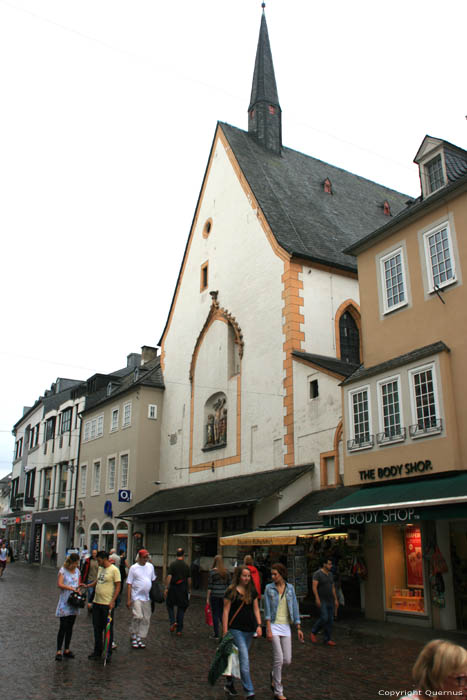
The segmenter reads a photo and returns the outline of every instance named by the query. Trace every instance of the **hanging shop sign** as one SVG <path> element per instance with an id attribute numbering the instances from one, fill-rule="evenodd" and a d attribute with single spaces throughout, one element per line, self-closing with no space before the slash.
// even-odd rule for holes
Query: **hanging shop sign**
<path id="1" fill-rule="evenodd" d="M 431 460 L 420 460 L 402 464 L 359 470 L 359 474 L 360 480 L 365 482 L 370 481 L 389 479 L 405 476 L 412 476 L 434 470 Z"/>

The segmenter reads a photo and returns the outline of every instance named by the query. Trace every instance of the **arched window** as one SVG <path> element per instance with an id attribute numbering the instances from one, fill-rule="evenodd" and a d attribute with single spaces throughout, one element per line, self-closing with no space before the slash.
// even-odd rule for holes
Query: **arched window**
<path id="1" fill-rule="evenodd" d="M 222 392 L 217 392 L 209 398 L 205 405 L 204 415 L 205 423 L 204 450 L 208 450 L 220 448 L 226 446 L 227 442 L 227 396 Z"/>
<path id="2" fill-rule="evenodd" d="M 351 364 L 360 365 L 360 336 L 358 326 L 350 312 L 347 310 L 342 315 L 339 320 L 340 355 L 341 360 Z"/>

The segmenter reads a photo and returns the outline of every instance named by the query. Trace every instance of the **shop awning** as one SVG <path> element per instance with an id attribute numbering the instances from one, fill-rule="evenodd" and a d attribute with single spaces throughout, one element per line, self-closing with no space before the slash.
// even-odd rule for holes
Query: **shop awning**
<path id="1" fill-rule="evenodd" d="M 407 482 L 403 481 L 360 489 L 319 512 L 326 524 L 334 526 L 348 524 L 359 524 L 375 522 L 390 522 L 427 519 L 467 517 L 467 472 L 462 472 L 451 476 Z"/>
<path id="2" fill-rule="evenodd" d="M 259 530 L 228 536 L 220 538 L 220 546 L 238 545 L 249 546 L 295 545 L 298 537 L 309 537 L 329 532 L 332 528 L 310 528 L 306 529 L 286 530 Z"/>

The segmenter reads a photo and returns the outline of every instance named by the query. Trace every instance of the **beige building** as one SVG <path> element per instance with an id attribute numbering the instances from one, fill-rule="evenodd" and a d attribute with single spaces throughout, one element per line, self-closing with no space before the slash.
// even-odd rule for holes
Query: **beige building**
<path id="1" fill-rule="evenodd" d="M 467 421 L 467 290 L 462 279 L 467 272 L 467 152 L 449 143 L 426 136 L 415 158 L 420 170 L 421 197 L 379 229 L 345 251 L 358 256 L 364 364 L 343 383 L 344 453 L 344 484 L 363 488 L 321 512 L 328 524 L 355 527 L 363 539 L 368 565 L 368 579 L 365 586 L 367 617 L 403 621 L 444 629 L 467 628 L 467 435 L 465 428 Z M 440 550 L 445 564 L 436 560 Z"/>
<path id="2" fill-rule="evenodd" d="M 82 418 L 76 517 L 76 535 L 80 549 L 85 544 L 94 548 L 109 550 L 113 547 L 129 551 L 130 555 L 141 546 L 142 533 L 130 532 L 129 521 L 119 518 L 120 513 L 152 491 L 159 476 L 160 428 L 164 387 L 157 350 L 144 345 L 141 355 L 134 353 L 128 356 L 127 367 L 110 375 L 95 375 L 88 380 L 86 405 Z"/>

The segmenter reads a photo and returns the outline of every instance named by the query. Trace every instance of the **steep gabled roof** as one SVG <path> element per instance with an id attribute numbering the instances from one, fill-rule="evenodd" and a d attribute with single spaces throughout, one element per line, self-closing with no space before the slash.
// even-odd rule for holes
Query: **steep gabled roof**
<path id="1" fill-rule="evenodd" d="M 279 245 L 292 255 L 330 266 L 355 271 L 356 263 L 353 257 L 342 252 L 349 245 L 383 225 L 388 219 L 383 210 L 385 200 L 389 203 L 392 215 L 396 215 L 406 207 L 408 196 L 332 165 L 285 147 L 280 156 L 265 149 L 245 131 L 224 123 L 219 124 L 246 179 L 256 198 Z M 328 177 L 332 184 L 332 194 L 325 194 L 323 184 Z"/>
<path id="2" fill-rule="evenodd" d="M 338 358 L 294 350 L 291 354 L 297 358 L 305 361 L 315 366 L 333 374 L 337 374 L 344 378 L 348 377 L 355 372 L 358 367 L 358 365 L 348 363 Z"/>
<path id="3" fill-rule="evenodd" d="M 114 390 L 107 396 L 107 385 L 87 397 L 84 413 L 108 401 L 114 401 L 116 397 L 121 395 L 130 390 L 140 386 L 147 386 L 161 389 L 165 389 L 162 371 L 160 364 L 160 357 L 157 357 L 143 365 L 138 367 L 127 367 L 125 376 L 122 376 L 121 371 L 108 376 L 109 382 L 114 383 L 114 377 L 118 374 L 119 378 L 115 384 Z M 134 371 L 137 370 L 137 375 Z"/>

